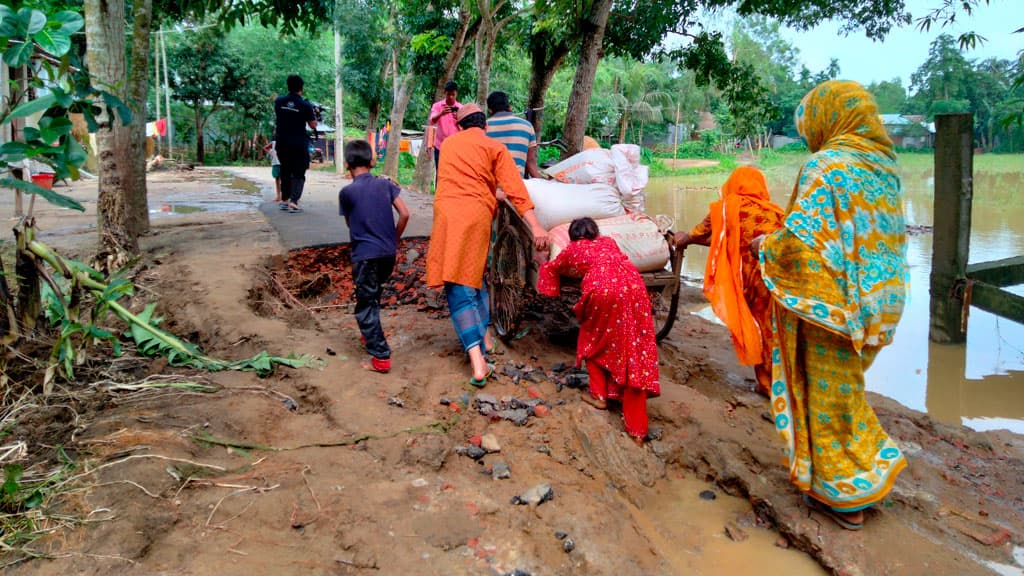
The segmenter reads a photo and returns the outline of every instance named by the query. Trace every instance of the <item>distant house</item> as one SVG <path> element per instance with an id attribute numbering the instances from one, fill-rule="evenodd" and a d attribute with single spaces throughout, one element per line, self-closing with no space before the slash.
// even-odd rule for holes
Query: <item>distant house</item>
<path id="1" fill-rule="evenodd" d="M 880 118 L 884 128 L 895 146 L 915 149 L 934 147 L 934 124 L 925 122 L 922 115 L 880 114 Z"/>

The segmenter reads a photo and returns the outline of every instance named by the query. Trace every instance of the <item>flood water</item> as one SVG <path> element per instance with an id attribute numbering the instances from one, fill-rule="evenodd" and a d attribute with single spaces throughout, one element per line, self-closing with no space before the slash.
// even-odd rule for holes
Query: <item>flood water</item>
<path id="1" fill-rule="evenodd" d="M 977 430 L 1007 429 L 1024 434 L 1024 326 L 971 307 L 966 346 L 940 345 L 929 343 L 929 282 L 932 234 L 927 232 L 908 235 L 908 257 L 910 268 L 910 300 L 896 332 L 894 343 L 881 352 L 867 374 L 867 388 L 948 423 L 965 425 Z M 1024 255 L 1024 161 L 1019 157 L 978 156 L 975 160 L 974 191 L 970 245 L 970 263 Z M 709 203 L 718 198 L 718 189 L 728 175 L 717 174 L 652 179 L 646 191 L 649 214 L 668 214 L 676 218 L 676 229 L 688 230 L 706 215 Z M 933 218 L 933 170 L 930 156 L 909 155 L 900 159 L 908 225 L 931 226 Z M 800 164 L 795 161 L 766 171 L 772 198 L 785 209 Z M 698 246 L 687 248 L 682 275 L 699 282 L 702 278 L 708 249 Z M 692 312 L 711 317 L 707 308 Z M 1024 286 L 1009 289 L 1024 295 Z"/>

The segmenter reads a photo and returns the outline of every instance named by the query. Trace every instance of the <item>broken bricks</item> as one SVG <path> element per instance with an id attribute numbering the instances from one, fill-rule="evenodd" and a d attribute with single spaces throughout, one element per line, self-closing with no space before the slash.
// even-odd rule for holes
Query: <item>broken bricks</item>
<path id="1" fill-rule="evenodd" d="M 481 415 L 492 418 L 507 420 L 518 426 L 522 426 L 526 424 L 531 416 L 544 416 L 550 411 L 539 398 L 524 400 L 514 397 L 503 397 L 500 401 L 493 394 L 483 393 L 477 393 L 473 400 L 473 406 Z"/>

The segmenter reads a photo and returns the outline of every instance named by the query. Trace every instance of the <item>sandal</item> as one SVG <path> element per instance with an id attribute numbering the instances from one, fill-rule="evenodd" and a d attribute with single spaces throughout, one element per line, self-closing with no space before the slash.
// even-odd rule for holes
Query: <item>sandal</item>
<path id="1" fill-rule="evenodd" d="M 473 386 L 478 388 L 482 388 L 487 384 L 487 380 L 494 374 L 495 370 L 495 365 L 491 364 L 487 364 L 488 371 L 486 375 L 482 379 L 478 380 L 471 376 L 469 383 Z"/>
<path id="2" fill-rule="evenodd" d="M 292 213 L 299 213 L 303 212 L 303 209 L 300 207 L 296 207 L 292 208 L 289 208 L 289 212 Z"/>
<path id="3" fill-rule="evenodd" d="M 834 510 L 826 504 L 818 501 L 804 493 L 803 498 L 806 505 L 813 510 L 820 512 L 828 516 L 844 529 L 852 531 L 857 531 L 863 528 L 863 523 L 852 522 L 845 517 L 844 513 Z"/>
<path id="4" fill-rule="evenodd" d="M 383 374 L 390 373 L 391 365 L 390 359 L 380 359 L 371 356 L 370 358 L 360 362 L 360 367 L 366 370 Z"/>

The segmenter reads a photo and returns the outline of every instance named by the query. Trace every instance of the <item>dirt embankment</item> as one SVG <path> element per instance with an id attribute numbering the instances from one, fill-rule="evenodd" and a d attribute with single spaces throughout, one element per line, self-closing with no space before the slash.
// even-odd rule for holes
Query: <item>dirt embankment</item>
<path id="1" fill-rule="evenodd" d="M 159 226 L 144 242 L 150 265 L 140 278 L 172 330 L 197 342 L 213 355 L 235 358 L 261 351 L 312 353 L 327 360 L 322 369 L 282 369 L 266 380 L 238 372 L 209 376 L 223 390 L 213 395 L 167 395 L 109 404 L 82 417 L 75 446 L 96 470 L 68 510 L 90 522 L 36 542 L 36 548 L 61 557 L 18 564 L 11 574 L 236 574 L 240 573 L 325 574 L 637 574 L 722 573 L 738 557 L 750 557 L 749 572 L 779 560 L 779 573 L 799 573 L 802 549 L 830 571 L 843 574 L 985 574 L 985 561 L 1008 565 L 1024 531 L 1024 440 L 1006 433 L 981 433 L 945 426 L 879 397 L 872 397 L 884 425 L 906 449 L 910 465 L 890 498 L 869 513 L 864 531 L 851 534 L 806 508 L 789 483 L 766 401 L 754 394 L 747 370 L 737 366 L 724 329 L 686 314 L 660 349 L 663 396 L 649 403 L 654 438 L 641 450 L 623 435 L 616 412 L 597 412 L 579 401 L 578 379 L 560 368 L 574 357 L 563 314 L 533 313 L 525 336 L 501 347 L 498 378 L 481 391 L 465 386 L 468 369 L 439 303 L 414 280 L 425 250 L 421 240 L 402 246 L 401 281 L 416 298 L 395 298 L 382 319 L 394 351 L 394 371 L 386 376 L 361 371 L 358 332 L 345 301 L 344 249 L 290 259 L 277 248 L 275 232 L 258 214 L 236 213 Z M 752 507 L 683 535 L 676 524 L 691 525 L 703 506 L 727 506 L 725 492 L 748 500 Z M 689 493 L 710 488 L 719 498 L 673 512 L 680 485 Z M 511 503 L 539 484 L 549 484 L 554 498 L 537 505 Z M 147 368 L 154 373 L 176 373 L 157 360 Z M 691 304 L 702 297 L 692 288 L 683 295 Z"/>

